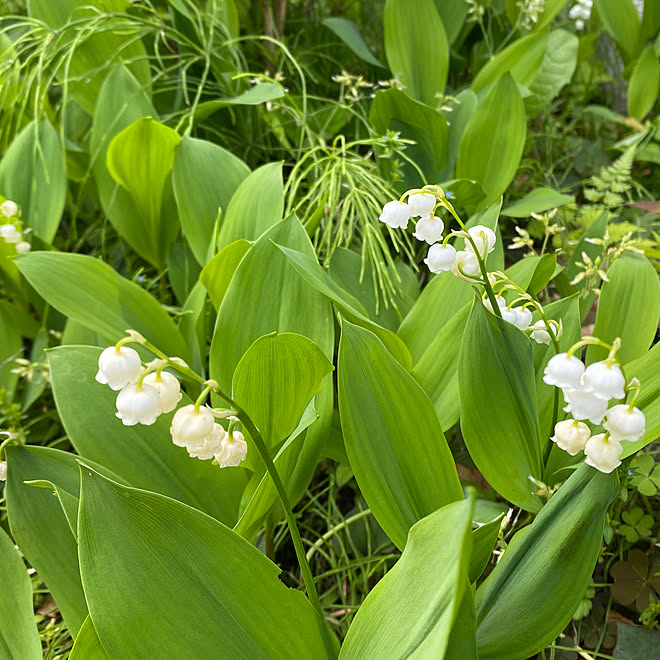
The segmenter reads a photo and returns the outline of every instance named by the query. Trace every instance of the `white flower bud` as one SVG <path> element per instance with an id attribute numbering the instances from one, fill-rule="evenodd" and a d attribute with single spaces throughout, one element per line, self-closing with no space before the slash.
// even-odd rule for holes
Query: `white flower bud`
<path id="1" fill-rule="evenodd" d="M 142 382 L 154 388 L 158 392 L 159 400 L 160 412 L 164 414 L 170 412 L 175 409 L 182 396 L 180 392 L 180 384 L 178 379 L 170 373 L 164 371 L 160 372 L 153 372 L 146 375 Z"/>
<path id="2" fill-rule="evenodd" d="M 198 445 L 204 441 L 213 431 L 214 423 L 214 418 L 211 410 L 204 406 L 195 411 L 195 406 L 191 404 L 179 409 L 175 414 L 172 420 L 170 431 L 174 445 L 185 447 Z"/>
<path id="3" fill-rule="evenodd" d="M 0 481 L 6 481 L 7 475 L 7 464 L 5 461 L 1 461 L 0 464 Z"/>
<path id="4" fill-rule="evenodd" d="M 0 213 L 7 218 L 11 218 L 18 215 L 18 207 L 16 203 L 10 200 L 5 200 L 0 206 Z"/>
<path id="5" fill-rule="evenodd" d="M 507 308 L 507 302 L 503 297 L 498 295 L 495 299 L 498 306 L 501 311 Z M 490 300 L 487 298 L 483 300 L 484 306 L 492 313 L 494 313 Z"/>
<path id="6" fill-rule="evenodd" d="M 566 451 L 573 456 L 583 450 L 590 436 L 590 430 L 588 426 L 582 422 L 573 419 L 569 419 L 556 423 L 554 431 L 555 435 L 550 438 L 562 449 Z"/>
<path id="7" fill-rule="evenodd" d="M 425 193 L 414 193 L 408 196 L 407 202 L 410 210 L 411 216 L 418 216 L 423 217 L 431 215 L 437 202 L 436 198 L 433 194 Z"/>
<path id="8" fill-rule="evenodd" d="M 611 437 L 607 438 L 607 434 L 602 433 L 592 437 L 586 444 L 584 451 L 586 456 L 585 462 L 589 465 L 604 473 L 610 473 L 622 463 L 619 459 L 623 449 L 620 443 Z"/>
<path id="9" fill-rule="evenodd" d="M 417 221 L 415 231 L 413 235 L 417 240 L 426 242 L 431 245 L 441 241 L 443 237 L 444 223 L 440 217 L 430 215 Z"/>
<path id="10" fill-rule="evenodd" d="M 118 350 L 114 345 L 105 349 L 101 354 L 98 361 L 98 365 L 99 369 L 95 377 L 96 381 L 102 384 L 107 384 L 112 390 L 116 391 L 120 390 L 130 383 L 136 383 L 141 373 L 141 361 L 137 352 L 129 347 L 121 346 Z"/>
<path id="11" fill-rule="evenodd" d="M 411 211 L 408 205 L 405 203 L 397 201 L 393 201 L 386 203 L 380 216 L 379 220 L 384 223 L 393 228 L 406 228 L 411 215 Z"/>
<path id="12" fill-rule="evenodd" d="M 209 460 L 213 458 L 215 454 L 219 452 L 226 435 L 226 432 L 222 426 L 216 423 L 214 424 L 212 432 L 201 442 L 195 445 L 188 445 L 186 448 L 190 456 L 203 460 Z"/>
<path id="13" fill-rule="evenodd" d="M 154 423 L 160 414 L 158 393 L 155 388 L 146 385 L 140 386 L 134 383 L 130 383 L 119 392 L 116 402 L 117 411 L 116 415 L 122 422 L 125 426 L 132 426 L 140 423 L 144 425 L 150 425 Z"/>
<path id="14" fill-rule="evenodd" d="M 585 366 L 583 362 L 574 356 L 570 356 L 566 353 L 559 353 L 550 359 L 544 371 L 543 381 L 549 385 L 565 389 L 581 389 L 581 380 L 585 370 Z"/>
<path id="15" fill-rule="evenodd" d="M 583 388 L 587 391 L 593 392 L 594 395 L 607 401 L 613 398 L 618 399 L 622 399 L 626 396 L 624 390 L 625 384 L 625 379 L 619 365 L 615 363 L 609 365 L 604 361 L 591 364 L 586 368 L 583 379 Z"/>
<path id="16" fill-rule="evenodd" d="M 456 259 L 456 250 L 450 245 L 444 246 L 440 244 L 436 244 L 429 247 L 428 256 L 424 261 L 432 273 L 437 273 L 450 270 L 454 264 Z"/>
<path id="17" fill-rule="evenodd" d="M 541 320 L 535 323 L 531 326 L 532 330 L 530 335 L 532 339 L 536 342 L 540 344 L 550 344 L 551 336 L 548 332 L 545 323 Z"/>
<path id="18" fill-rule="evenodd" d="M 483 259 L 488 254 L 494 250 L 496 239 L 495 233 L 490 229 L 481 225 L 477 225 L 468 229 L 468 232 L 475 244 L 479 254 Z M 465 240 L 465 250 L 469 252 L 474 252 L 472 245 L 469 240 Z"/>
<path id="19" fill-rule="evenodd" d="M 20 241 L 20 242 L 16 244 L 16 252 L 19 254 L 26 254 L 30 252 L 31 250 L 31 246 L 29 242 L 25 241 Z"/>
<path id="20" fill-rule="evenodd" d="M 16 227 L 12 224 L 2 224 L 0 227 L 0 237 L 4 239 L 8 243 L 17 243 L 21 242 L 22 238 L 21 234 Z"/>
<path id="21" fill-rule="evenodd" d="M 633 442 L 638 440 L 645 434 L 645 415 L 639 409 L 635 407 L 631 409 L 629 405 L 625 404 L 620 404 L 614 406 L 606 412 L 605 419 L 603 426 L 610 433 L 611 437 L 618 441 L 627 440 Z"/>
<path id="22" fill-rule="evenodd" d="M 465 281 L 472 282 L 480 280 L 480 268 L 477 258 L 473 252 L 469 251 L 458 251 L 456 254 L 456 260 L 451 269 L 454 274 Z"/>
<path id="23" fill-rule="evenodd" d="M 246 457 L 248 448 L 242 433 L 233 430 L 232 434 L 226 434 L 222 442 L 221 448 L 215 455 L 215 459 L 217 460 L 219 467 L 237 467 Z"/>
<path id="24" fill-rule="evenodd" d="M 532 319 L 532 312 L 527 308 L 519 307 L 512 309 L 515 313 L 516 317 L 512 323 L 518 328 L 522 331 L 526 330 L 530 326 Z"/>
<path id="25" fill-rule="evenodd" d="M 594 424 L 600 424 L 607 410 L 607 401 L 596 396 L 591 392 L 579 389 L 564 389 L 563 392 L 567 405 L 564 407 L 564 411 L 571 414 L 575 419 L 580 420 L 588 419 Z"/>

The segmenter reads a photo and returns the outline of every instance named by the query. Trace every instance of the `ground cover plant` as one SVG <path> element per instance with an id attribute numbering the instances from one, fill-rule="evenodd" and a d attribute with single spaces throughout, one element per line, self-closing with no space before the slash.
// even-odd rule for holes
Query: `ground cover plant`
<path id="1" fill-rule="evenodd" d="M 499 660 L 655 657 L 660 637 L 657 438 L 660 434 L 659 142 L 660 4 L 646 0 L 323 0 L 6 0 L 0 3 L 0 528 L 0 658 L 430 658 Z"/>

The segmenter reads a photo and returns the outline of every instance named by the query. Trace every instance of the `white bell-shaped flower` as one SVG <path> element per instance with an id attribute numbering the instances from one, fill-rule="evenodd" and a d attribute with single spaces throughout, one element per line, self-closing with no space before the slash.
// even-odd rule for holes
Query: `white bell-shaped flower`
<path id="1" fill-rule="evenodd" d="M 631 408 L 628 404 L 618 404 L 607 410 L 603 427 L 610 433 L 611 437 L 618 441 L 626 440 L 634 442 L 640 439 L 645 434 L 645 415 L 636 407 Z"/>
<path id="2" fill-rule="evenodd" d="M 7 464 L 5 461 L 1 461 L 0 464 L 0 481 L 6 481 L 7 475 Z"/>
<path id="3" fill-rule="evenodd" d="M 503 310 L 507 308 L 507 303 L 504 297 L 497 295 L 495 298 L 497 304 L 500 310 Z M 494 313 L 490 299 L 486 298 L 483 302 L 484 306 L 492 313 Z"/>
<path id="4" fill-rule="evenodd" d="M 29 242 L 25 241 L 21 241 L 16 244 L 16 251 L 18 255 L 30 253 L 29 252 L 31 251 L 31 246 Z"/>
<path id="5" fill-rule="evenodd" d="M 532 321 L 532 312 L 528 308 L 524 307 L 518 307 L 513 309 L 516 316 L 515 320 L 511 322 L 518 328 L 522 331 L 526 330 L 530 325 Z"/>
<path id="6" fill-rule="evenodd" d="M 622 463 L 619 459 L 623 449 L 621 443 L 605 433 L 592 436 L 586 444 L 584 450 L 586 457 L 585 462 L 589 465 L 604 473 L 610 473 Z"/>
<path id="7" fill-rule="evenodd" d="M 141 386 L 135 383 L 130 383 L 120 391 L 117 397 L 116 402 L 117 411 L 116 415 L 122 422 L 125 426 L 132 426 L 140 423 L 144 425 L 150 425 L 154 423 L 160 414 L 158 393 L 155 388 L 145 385 Z"/>
<path id="8" fill-rule="evenodd" d="M 18 213 L 18 205 L 14 201 L 10 200 L 5 200 L 0 206 L 0 212 L 4 217 L 9 218 L 15 217 Z"/>
<path id="9" fill-rule="evenodd" d="M 0 227 L 0 237 L 4 239 L 8 243 L 17 243 L 21 242 L 22 238 L 20 231 L 12 224 L 2 224 Z"/>
<path id="10" fill-rule="evenodd" d="M 548 332 L 545 324 L 541 319 L 531 326 L 532 331 L 529 336 L 536 342 L 540 344 L 550 344 L 551 340 L 551 336 Z"/>
<path id="11" fill-rule="evenodd" d="M 625 379 L 620 367 L 617 363 L 608 364 L 605 360 L 591 364 L 587 367 L 584 373 L 583 380 L 583 389 L 592 392 L 596 396 L 606 400 L 613 399 L 623 399 L 625 396 Z"/>
<path id="12" fill-rule="evenodd" d="M 477 225 L 468 229 L 468 232 L 475 244 L 479 254 L 483 259 L 491 252 L 494 250 L 496 239 L 495 233 L 490 229 L 482 225 Z M 465 250 L 472 253 L 474 250 L 472 245 L 469 240 L 465 240 Z"/>
<path id="13" fill-rule="evenodd" d="M 414 193 L 409 195 L 407 201 L 412 216 L 426 217 L 432 214 L 437 202 L 436 198 L 433 194 L 425 193 Z"/>
<path id="14" fill-rule="evenodd" d="M 583 420 L 587 419 L 594 424 L 600 424 L 607 410 L 607 401 L 594 395 L 594 393 L 580 389 L 564 389 L 563 392 L 567 405 L 564 407 L 564 411 L 571 414 L 576 420 Z"/>
<path id="15" fill-rule="evenodd" d="M 585 370 L 585 366 L 583 362 L 574 356 L 570 356 L 566 353 L 559 353 L 550 359 L 544 371 L 543 381 L 549 385 L 565 389 L 581 389 L 581 380 Z"/>
<path id="16" fill-rule="evenodd" d="M 214 418 L 211 410 L 204 406 L 200 407 L 196 412 L 194 404 L 190 404 L 182 407 L 175 413 L 170 427 L 173 443 L 178 446 L 185 447 L 198 445 L 204 441 L 211 433 L 214 427 Z"/>
<path id="17" fill-rule="evenodd" d="M 430 247 L 428 253 L 427 257 L 424 261 L 432 273 L 438 273 L 444 271 L 449 271 L 453 266 L 456 260 L 456 250 L 450 245 L 435 244 Z"/>
<path id="18" fill-rule="evenodd" d="M 380 216 L 379 215 L 379 220 L 384 223 L 393 228 L 406 228 L 409 220 L 412 214 L 410 208 L 407 203 L 396 201 L 392 201 L 387 203 L 386 203 Z"/>
<path id="19" fill-rule="evenodd" d="M 583 450 L 590 437 L 590 430 L 588 426 L 582 422 L 572 419 L 568 419 L 557 423 L 554 430 L 554 434 L 551 438 L 560 448 L 566 451 L 573 456 Z"/>
<path id="20" fill-rule="evenodd" d="M 235 431 L 231 433 L 226 433 L 219 451 L 215 454 L 215 458 L 220 468 L 227 467 L 237 467 L 246 457 L 248 448 L 242 433 Z"/>
<path id="21" fill-rule="evenodd" d="M 179 380 L 173 374 L 163 371 L 159 372 L 153 372 L 146 375 L 143 379 L 143 383 L 155 388 L 158 393 L 160 404 L 160 412 L 164 414 L 170 412 L 175 409 L 182 397 Z"/>
<path id="22" fill-rule="evenodd" d="M 98 371 L 95 377 L 96 381 L 102 384 L 107 384 L 112 390 L 116 391 L 120 390 L 130 383 L 135 383 L 139 379 L 141 372 L 141 361 L 138 353 L 133 349 L 126 346 L 122 346 L 117 349 L 114 345 L 105 349 L 101 354 L 98 361 Z"/>
<path id="23" fill-rule="evenodd" d="M 426 242 L 431 245 L 432 245 L 441 241 L 443 237 L 444 223 L 441 218 L 431 215 L 423 217 L 417 221 L 415 231 L 413 235 L 417 240 Z"/>
<path id="24" fill-rule="evenodd" d="M 186 448 L 190 456 L 203 460 L 211 460 L 221 449 L 222 443 L 226 435 L 225 429 L 220 425 L 215 423 L 212 431 L 201 443 L 194 445 L 188 445 Z"/>
<path id="25" fill-rule="evenodd" d="M 480 268 L 477 258 L 473 252 L 469 251 L 458 251 L 456 254 L 456 258 L 455 262 L 451 268 L 452 272 L 461 279 L 470 282 L 480 281 Z"/>

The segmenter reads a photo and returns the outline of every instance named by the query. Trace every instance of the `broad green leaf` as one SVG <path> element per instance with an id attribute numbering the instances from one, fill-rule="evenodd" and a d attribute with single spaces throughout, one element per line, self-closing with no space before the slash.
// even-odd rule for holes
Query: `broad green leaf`
<path id="1" fill-rule="evenodd" d="M 0 655 L 7 660 L 40 660 L 42 657 L 40 640 L 34 617 L 32 587 L 26 566 L 11 540 L 2 528 L 0 528 L 0 582 L 3 586 L 3 606 L 0 610 Z"/>
<path id="2" fill-rule="evenodd" d="M 452 44 L 458 36 L 464 24 L 469 7 L 465 0 L 434 0 L 435 6 L 439 14 L 443 24 L 449 44 Z"/>
<path id="3" fill-rule="evenodd" d="M 646 257 L 633 253 L 627 253 L 616 259 L 607 272 L 609 282 L 604 283 L 599 301 L 593 335 L 608 343 L 620 336 L 623 344 L 617 356 L 623 365 L 644 354 L 651 346 L 654 340 L 660 317 L 660 286 L 657 273 Z M 597 347 L 590 347 L 587 351 L 587 363 L 607 358 L 607 350 Z"/>
<path id="4" fill-rule="evenodd" d="M 63 451 L 53 455 L 54 451 L 43 447 L 25 447 L 11 446 L 6 448 L 8 467 L 6 492 L 9 520 L 13 537 L 30 563 L 37 571 L 40 577 L 46 584 L 64 618 L 65 623 L 72 635 L 76 634 L 87 614 L 87 608 L 79 574 L 77 546 L 66 517 L 58 499 L 51 491 L 28 485 L 23 482 L 39 478 L 59 481 L 58 475 L 65 474 L 68 462 L 72 467 L 76 459 L 72 453 L 62 458 Z"/>
<path id="5" fill-rule="evenodd" d="M 220 306 L 234 274 L 241 261 L 251 246 L 250 241 L 239 239 L 225 247 L 206 264 L 200 275 L 200 280 L 208 292 L 211 301 L 217 311 Z"/>
<path id="6" fill-rule="evenodd" d="M 508 217 L 521 218 L 527 218 L 533 213 L 540 213 L 575 202 L 574 196 L 563 194 L 549 188 L 541 187 L 533 190 L 522 198 L 502 210 L 501 214 Z"/>
<path id="7" fill-rule="evenodd" d="M 480 192 L 482 197 L 486 195 L 483 190 L 475 192 L 469 188 L 474 188 L 474 181 L 470 187 L 467 186 L 468 180 L 461 180 L 446 182 L 445 180 L 453 176 L 460 145 L 465 129 L 476 109 L 478 104 L 477 95 L 470 89 L 465 89 L 456 96 L 457 103 L 451 105 L 451 112 L 445 112 L 443 116 L 447 119 L 449 126 L 449 141 L 447 166 L 439 178 L 443 182 L 443 188 L 450 191 L 454 194 L 456 204 L 460 207 L 464 207 L 470 212 L 482 200 L 478 199 L 473 203 L 471 198 Z M 469 196 L 465 193 L 469 191 Z"/>
<path id="8" fill-rule="evenodd" d="M 34 120 L 23 129 L 13 141 L 0 162 L 0 193 L 20 205 L 22 218 L 36 236 L 48 243 L 52 242 L 60 222 L 66 199 L 67 186 L 65 158 L 59 135 L 45 117 L 39 121 Z"/>
<path id="9" fill-rule="evenodd" d="M 344 320 L 339 350 L 338 369 L 338 392 L 341 423 L 349 461 L 361 491 L 380 525 L 398 547 L 403 547 L 409 529 L 414 523 L 447 503 L 463 498 L 453 460 L 431 402 L 412 376 L 396 361 L 375 334 Z"/>
<path id="10" fill-rule="evenodd" d="M 70 253 L 50 252 L 36 252 L 19 257 L 16 262 L 21 272 L 44 300 L 66 316 L 75 320 L 95 331 L 109 343 L 114 343 L 123 337 L 127 329 L 134 329 L 141 333 L 152 343 L 169 355 L 181 357 L 187 361 L 189 352 L 181 334 L 163 307 L 148 293 L 138 285 L 122 277 L 106 264 L 90 256 Z"/>
<path id="11" fill-rule="evenodd" d="M 563 8 L 567 4 L 568 0 L 545 0 L 541 14 L 532 29 L 535 32 L 539 32 L 549 25 L 555 17 Z"/>
<path id="12" fill-rule="evenodd" d="M 606 512 L 617 491 L 616 474 L 602 474 L 584 463 L 547 503 L 532 524 L 515 534 L 501 560 L 477 591 L 477 640 L 480 660 L 508 660 L 533 656 L 556 638 L 569 622 L 592 579 L 592 573 L 599 554 Z"/>
<path id="13" fill-rule="evenodd" d="M 132 4 L 127 0 L 27 0 L 28 14 L 53 28 L 61 41 L 58 46 L 71 49 L 71 56 L 67 57 L 66 66 L 61 68 L 61 77 L 66 79 L 66 90 L 87 113 L 93 113 L 108 66 L 124 61 L 146 91 L 150 89 L 151 83 L 147 53 L 136 31 L 128 37 L 125 33 L 126 21 L 121 16 Z M 78 23 L 77 28 L 67 27 L 67 23 Z M 80 26 L 81 19 L 85 19 L 85 28 Z"/>
<path id="14" fill-rule="evenodd" d="M 232 398 L 249 416 L 271 446 L 284 439 L 293 432 L 310 400 L 319 390 L 325 377 L 334 370 L 332 364 L 316 344 L 302 335 L 291 333 L 271 333 L 256 340 L 243 356 L 236 367 L 233 377 Z"/>
<path id="15" fill-rule="evenodd" d="M 472 91 L 478 92 L 496 81 L 508 71 L 516 82 L 528 88 L 532 83 L 542 63 L 546 52 L 549 39 L 549 33 L 531 34 L 519 39 L 499 53 L 482 68 L 472 82 Z"/>
<path id="16" fill-rule="evenodd" d="M 417 167 L 421 169 L 428 181 L 438 181 L 447 163 L 449 142 L 449 126 L 442 114 L 431 107 L 412 98 L 399 90 L 393 89 L 377 91 L 371 106 L 369 117 L 370 123 L 379 134 L 385 135 L 388 130 L 399 132 L 402 138 L 414 140 L 415 144 L 406 147 L 408 154 Z M 404 164 L 405 180 L 422 185 L 426 181 L 419 181 L 417 170 Z"/>
<path id="17" fill-rule="evenodd" d="M 87 616 L 76 638 L 68 660 L 110 660 L 103 647 L 99 639 L 90 617 Z"/>
<path id="18" fill-rule="evenodd" d="M 660 6 L 658 3 L 650 2 L 645 2 L 641 26 L 641 32 L 640 37 L 643 42 L 653 39 L 657 34 L 660 29 Z"/>
<path id="19" fill-rule="evenodd" d="M 255 85 L 244 92 L 234 97 L 222 98 L 211 101 L 207 101 L 199 104 L 194 112 L 195 121 L 199 121 L 208 117 L 217 111 L 228 106 L 238 106 L 245 105 L 250 106 L 259 105 L 285 96 L 285 90 L 280 84 L 273 82 L 260 82 Z"/>
<path id="20" fill-rule="evenodd" d="M 94 380 L 100 350 L 92 347 L 61 347 L 49 352 L 53 391 L 58 412 L 72 444 L 80 455 L 104 466 L 132 485 L 161 493 L 196 507 L 232 526 L 236 522 L 241 492 L 246 480 L 241 468 L 219 468 L 206 461 L 190 458 L 184 448 L 172 444 L 169 428 L 173 414 L 162 415 L 152 426 L 137 425 L 126 428 L 115 416 L 115 401 L 117 394 Z"/>
<path id="21" fill-rule="evenodd" d="M 135 658 L 136 640 L 144 657 L 212 658 L 218 656 L 247 659 L 277 657 L 332 658 L 332 650 L 324 645 L 324 626 L 303 594 L 288 588 L 278 580 L 279 569 L 258 550 L 233 531 L 197 510 L 158 494 L 120 486 L 83 466 L 80 510 L 78 523 L 81 573 L 92 621 L 102 644 L 109 656 L 118 660 Z"/>
<path id="22" fill-rule="evenodd" d="M 18 379 L 18 374 L 11 373 L 15 366 L 14 360 L 21 357 L 23 349 L 22 339 L 16 327 L 16 321 L 10 306 L 0 306 L 0 389 L 5 391 L 6 402 L 11 404 Z"/>
<path id="23" fill-rule="evenodd" d="M 628 87 L 628 115 L 642 121 L 653 107 L 658 95 L 658 89 L 660 85 L 660 63 L 653 47 L 650 43 L 643 52 L 633 70 Z"/>
<path id="24" fill-rule="evenodd" d="M 487 198 L 481 206 L 485 207 L 491 204 L 504 192 L 514 177 L 524 148 L 526 133 L 526 119 L 524 105 L 513 79 L 509 73 L 504 73 L 484 96 L 465 129 L 460 145 L 457 159 L 456 172 L 457 177 L 477 180 L 487 193 Z"/>
<path id="25" fill-rule="evenodd" d="M 395 334 L 371 321 L 361 303 L 335 283 L 318 263 L 316 256 L 309 256 L 298 251 L 281 245 L 276 245 L 282 252 L 302 279 L 333 302 L 345 317 L 351 321 L 374 332 L 385 345 L 394 357 L 406 368 L 410 368 L 411 364 L 410 355 L 405 345 Z"/>
<path id="26" fill-rule="evenodd" d="M 209 321 L 206 314 L 207 306 L 207 293 L 202 283 L 198 281 L 193 288 L 183 304 L 179 321 L 179 330 L 191 351 L 191 368 L 202 376 L 207 370 L 207 346 L 209 330 Z"/>
<path id="27" fill-rule="evenodd" d="M 256 240 L 267 230 L 281 221 L 284 210 L 284 193 L 281 163 L 272 163 L 263 166 L 253 172 L 240 184 L 232 197 L 220 226 L 219 240 L 219 247 L 222 248 L 239 239 Z"/>
<path id="28" fill-rule="evenodd" d="M 360 607 L 349 629 L 340 653 L 341 659 L 402 658 L 414 657 L 427 658 L 445 658 L 450 635 L 464 594 L 471 549 L 471 501 L 459 501 L 447 505 L 425 517 L 411 527 L 401 558 L 369 594 Z"/>
<path id="29" fill-rule="evenodd" d="M 109 144 L 106 156 L 106 164 L 112 178 L 130 195 L 138 215 L 132 218 L 123 218 L 117 229 L 136 251 L 156 266 L 161 266 L 165 263 L 171 244 L 175 239 L 179 228 L 176 218 L 162 213 L 162 202 L 166 187 L 171 185 L 171 171 L 173 166 L 175 150 L 181 140 L 176 131 L 154 120 L 150 116 L 137 120 L 117 134 Z"/>
<path id="30" fill-rule="evenodd" d="M 546 51 L 533 82 L 528 87 L 531 94 L 523 100 L 528 117 L 533 117 L 549 106 L 550 102 L 557 96 L 561 89 L 571 81 L 577 64 L 578 46 L 578 37 L 571 33 L 563 30 L 555 30 L 549 33 Z"/>
<path id="31" fill-rule="evenodd" d="M 414 5 L 406 0 L 387 0 L 385 5 L 384 22 L 384 40 L 386 57 L 392 74 L 405 85 L 406 93 L 433 108 L 438 104 L 436 94 L 443 94 L 446 86 L 449 61 L 449 47 L 444 27 L 433 0 L 416 0 Z"/>
<path id="32" fill-rule="evenodd" d="M 608 31 L 629 58 L 634 58 L 640 53 L 643 45 L 640 38 L 641 24 L 638 12 L 632 0 L 596 0 L 595 4 L 599 15 Z"/>
<path id="33" fill-rule="evenodd" d="M 231 198 L 240 184 L 245 180 L 250 171 L 246 164 L 228 151 L 208 141 L 183 136 L 175 155 L 172 177 L 173 184 L 182 230 L 198 262 L 203 266 L 207 263 L 215 226 L 219 211 L 224 214 Z"/>
<path id="34" fill-rule="evenodd" d="M 528 511 L 539 511 L 540 501 L 532 494 L 533 488 L 528 476 L 541 479 L 542 471 L 537 414 L 536 388 L 531 344 L 529 338 L 511 324 L 488 312 L 481 302 L 474 302 L 464 331 L 458 361 L 461 431 L 471 457 L 477 467 L 492 487 L 506 499 Z"/>
<path id="35" fill-rule="evenodd" d="M 488 564 L 499 535 L 503 514 L 500 514 L 498 517 L 478 527 L 472 531 L 472 550 L 469 567 L 468 575 L 470 583 L 475 583 L 482 574 Z"/>
<path id="36" fill-rule="evenodd" d="M 359 27 L 353 22 L 344 18 L 336 17 L 330 17 L 325 19 L 322 23 L 333 32 L 361 59 L 374 66 L 383 67 L 383 64 L 372 54 L 360 33 Z"/>

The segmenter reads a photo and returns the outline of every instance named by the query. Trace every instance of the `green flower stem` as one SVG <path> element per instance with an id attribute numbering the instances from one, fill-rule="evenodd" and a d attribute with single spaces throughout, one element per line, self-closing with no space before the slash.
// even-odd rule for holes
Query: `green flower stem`
<path id="1" fill-rule="evenodd" d="M 573 356 L 575 352 L 584 346 L 589 345 L 595 345 L 611 350 L 612 346 L 595 337 L 584 337 L 570 348 L 567 352 L 567 356 L 569 357 Z"/>
<path id="2" fill-rule="evenodd" d="M 347 527 L 354 522 L 371 515 L 371 510 L 368 508 L 345 519 L 341 522 L 331 528 L 324 534 L 311 546 L 306 555 L 307 560 L 311 560 L 312 556 L 321 548 L 324 543 L 338 532 Z"/>

